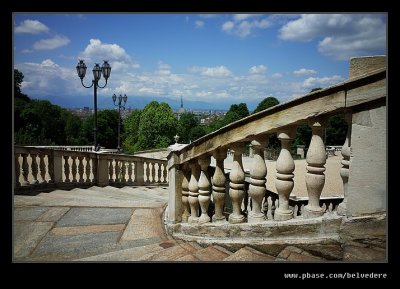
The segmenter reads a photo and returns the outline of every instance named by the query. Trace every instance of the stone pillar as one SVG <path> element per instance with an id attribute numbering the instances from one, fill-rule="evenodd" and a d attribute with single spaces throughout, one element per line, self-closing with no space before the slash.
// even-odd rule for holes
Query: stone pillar
<path id="1" fill-rule="evenodd" d="M 343 158 L 341 162 L 342 166 L 340 173 L 343 183 L 344 199 L 342 203 L 340 203 L 337 209 L 337 214 L 342 215 L 346 215 L 347 200 L 348 182 L 349 172 L 351 145 L 351 122 L 352 116 L 351 112 L 347 112 L 346 114 L 345 112 L 345 121 L 347 122 L 348 126 L 346 137 L 345 141 L 342 147 L 341 153 Z"/>
<path id="2" fill-rule="evenodd" d="M 168 172 L 169 184 L 168 188 L 169 192 L 168 211 L 168 223 L 178 223 L 182 221 L 182 173 L 179 167 L 178 156 L 175 152 L 171 152 L 168 156 Z"/>
<path id="3" fill-rule="evenodd" d="M 252 141 L 251 145 L 254 152 L 253 159 L 252 167 L 250 171 L 250 180 L 249 191 L 248 193 L 251 198 L 252 208 L 248 215 L 248 223 L 259 222 L 265 220 L 265 214 L 261 211 L 262 201 L 266 192 L 266 188 L 265 184 L 266 182 L 267 168 L 265 163 L 264 154 L 264 148 L 266 147 L 268 140 L 268 136 L 259 136 Z"/>
<path id="4" fill-rule="evenodd" d="M 97 185 L 100 186 L 105 186 L 109 185 L 109 172 L 108 167 L 109 161 L 101 154 L 97 154 Z"/>
<path id="5" fill-rule="evenodd" d="M 232 200 L 233 212 L 229 216 L 229 223 L 240 223 L 244 222 L 245 218 L 241 213 L 241 206 L 244 196 L 244 191 L 245 183 L 244 185 L 245 177 L 242 162 L 242 154 L 244 150 L 244 146 L 243 143 L 235 143 L 231 145 L 231 149 L 234 155 L 233 160 L 232 169 L 229 176 L 230 180 L 230 186 L 229 195 Z"/>
<path id="6" fill-rule="evenodd" d="M 41 180 L 40 183 L 47 183 L 46 178 L 45 180 L 46 176 L 46 167 L 44 159 L 45 156 L 42 152 L 39 156 L 39 164 Z"/>
<path id="7" fill-rule="evenodd" d="M 224 160 L 227 155 L 227 150 L 223 148 L 220 148 L 214 151 L 213 156 L 216 160 L 216 166 L 212 182 L 212 189 L 213 189 L 212 193 L 213 199 L 215 206 L 215 212 L 212 218 L 212 222 L 226 222 L 226 219 L 223 213 L 224 207 L 224 202 L 226 191 L 226 179 L 224 171 Z"/>
<path id="8" fill-rule="evenodd" d="M 201 215 L 198 221 L 200 223 L 205 223 L 210 222 L 210 218 L 208 215 L 208 209 L 210 202 L 210 185 L 211 185 L 209 176 L 208 175 L 208 168 L 210 164 L 210 156 L 206 155 L 208 156 L 203 156 L 198 159 L 198 162 L 200 166 L 201 170 L 200 176 L 198 184 L 199 189 L 199 193 L 198 198 L 201 209 Z"/>
<path id="9" fill-rule="evenodd" d="M 191 177 L 189 183 L 189 195 L 188 200 L 190 205 L 191 215 L 188 219 L 188 223 L 198 223 L 199 217 L 199 202 L 198 198 L 199 192 L 198 182 L 200 174 L 200 168 L 196 160 L 194 159 L 189 162 L 189 166 L 191 170 Z"/>
<path id="10" fill-rule="evenodd" d="M 189 193 L 189 182 L 191 174 L 187 164 L 186 162 L 183 166 L 182 170 L 183 174 L 182 187 L 182 201 L 183 207 L 182 222 L 188 222 L 188 219 L 190 215 L 190 209 L 188 201 Z"/>
<path id="11" fill-rule="evenodd" d="M 292 157 L 290 150 L 292 141 L 294 137 L 295 129 L 291 127 L 280 131 L 278 131 L 278 138 L 281 142 L 281 150 L 278 158 L 276 164 L 276 171 L 277 169 L 275 184 L 276 188 L 278 192 L 279 200 L 279 205 L 275 212 L 274 219 L 278 221 L 284 221 L 293 218 L 293 211 L 289 207 L 289 196 L 293 189 L 294 185 L 293 179 L 294 177 L 293 171 L 295 170 L 295 164 Z"/>
<path id="12" fill-rule="evenodd" d="M 52 151 L 53 155 L 53 166 L 54 178 L 54 182 L 55 184 L 60 183 L 62 183 L 63 179 L 63 174 L 62 159 L 62 155 L 59 154 L 54 151 Z M 51 169 L 50 170 L 51 172 Z"/>
<path id="13" fill-rule="evenodd" d="M 140 186 L 144 185 L 144 161 L 142 160 L 140 160 L 135 162 L 135 182 Z"/>
<path id="14" fill-rule="evenodd" d="M 307 164 L 307 172 L 305 178 L 309 201 L 307 205 L 304 208 L 303 217 L 310 218 L 321 216 L 324 214 L 324 210 L 319 205 L 320 196 L 325 183 L 325 178 L 324 171 L 326 170 L 324 166 L 326 162 L 326 156 L 325 147 L 323 141 L 323 131 L 325 123 L 324 118 L 314 118 L 309 121 L 309 125 L 312 129 L 312 137 L 306 158 Z"/>

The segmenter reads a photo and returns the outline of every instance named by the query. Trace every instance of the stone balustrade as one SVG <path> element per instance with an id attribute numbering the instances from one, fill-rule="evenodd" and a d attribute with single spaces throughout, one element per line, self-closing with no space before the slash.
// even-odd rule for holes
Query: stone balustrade
<path id="1" fill-rule="evenodd" d="M 362 142 L 366 139 L 352 138 L 350 129 L 356 124 L 350 120 L 352 115 L 367 112 L 373 115 L 378 112 L 377 123 L 379 127 L 380 117 L 386 106 L 386 63 L 384 57 L 379 57 L 374 66 L 366 66 L 368 70 L 342 83 L 303 96 L 252 115 L 228 125 L 185 146 L 172 147 L 168 157 L 169 179 L 169 200 L 166 225 L 187 222 L 195 226 L 204 225 L 211 223 L 226 223 L 235 224 L 244 223 L 283 222 L 295 218 L 314 219 L 339 210 L 341 214 L 348 215 L 355 212 L 346 211 L 347 195 L 349 178 L 349 166 L 351 170 L 350 150 L 355 142 Z M 325 182 L 325 166 L 327 155 L 323 135 L 328 118 L 337 113 L 345 113 L 349 126 L 349 131 L 345 143 L 342 148 L 343 168 L 336 173 L 341 175 L 345 192 L 343 205 L 339 206 L 343 198 L 320 198 Z M 291 198 L 294 182 L 295 163 L 290 152 L 291 143 L 294 138 L 296 129 L 299 124 L 308 124 L 313 131 L 306 157 L 306 175 L 304 180 L 307 190 L 308 198 Z M 264 156 L 264 150 L 271 134 L 276 134 L 281 143 L 281 148 L 274 172 L 267 171 Z M 251 143 L 253 162 L 250 172 L 249 184 L 246 185 L 242 161 L 245 143 Z M 278 194 L 266 191 L 266 174 L 275 174 L 275 186 Z M 233 164 L 228 178 L 225 177 L 223 163 L 227 153 L 233 155 Z M 213 176 L 208 174 L 211 155 L 217 160 Z M 227 200 L 231 203 L 231 213 L 225 210 Z M 356 58 L 357 67 L 363 67 Z M 368 121 L 363 118 L 357 121 Z"/>
<path id="2" fill-rule="evenodd" d="M 102 153 L 91 151 L 68 150 L 64 148 L 59 149 L 28 146 L 14 146 L 14 184 L 16 193 L 41 189 L 67 188 L 78 187 L 87 187 L 95 185 L 105 186 L 108 185 L 120 186 L 129 185 L 147 185 L 166 184 L 168 179 L 167 161 L 163 160 L 141 157 L 110 153 Z"/>

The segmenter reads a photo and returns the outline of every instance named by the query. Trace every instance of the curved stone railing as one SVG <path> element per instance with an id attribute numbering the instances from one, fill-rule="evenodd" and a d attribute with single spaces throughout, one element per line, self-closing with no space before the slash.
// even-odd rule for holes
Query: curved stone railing
<path id="1" fill-rule="evenodd" d="M 167 161 L 163 160 L 119 154 L 94 152 L 90 151 L 79 151 L 38 147 L 14 146 L 14 188 L 17 193 L 31 191 L 60 188 L 85 187 L 96 185 L 102 186 L 111 185 L 117 186 L 130 185 L 151 185 L 166 184 L 168 178 L 167 165 Z"/>
<path id="2" fill-rule="evenodd" d="M 222 128 L 195 141 L 188 145 L 175 145 L 170 147 L 171 152 L 168 156 L 169 184 L 169 202 L 166 217 L 167 228 L 177 223 L 186 223 L 197 228 L 202 225 L 210 229 L 209 223 L 219 224 L 262 223 L 272 221 L 285 221 L 295 218 L 313 219 L 330 212 L 347 215 L 358 210 L 353 208 L 349 211 L 346 207 L 349 177 L 350 155 L 350 146 L 367 141 L 366 136 L 351 139 L 352 129 L 359 121 L 370 121 L 369 126 L 374 127 L 373 118 L 377 119 L 378 127 L 381 120 L 380 114 L 386 109 L 386 57 L 352 59 L 350 66 L 350 79 L 342 83 L 303 96 L 252 115 Z M 325 165 L 327 156 L 324 142 L 323 133 L 327 119 L 335 113 L 344 113 L 349 129 L 341 151 L 343 157 L 341 170 L 337 172 L 343 181 L 344 193 L 344 199 L 339 197 L 320 198 L 325 182 Z M 306 123 L 312 128 L 312 135 L 306 158 L 306 171 L 305 180 L 308 198 L 290 198 L 294 185 L 294 176 L 295 164 L 290 151 L 291 143 L 294 138 L 297 126 Z M 276 171 L 267 174 L 275 174 L 275 186 L 278 194 L 266 191 L 266 181 L 267 169 L 264 157 L 264 151 L 270 134 L 276 134 L 281 143 L 281 149 L 276 164 Z M 242 159 L 245 144 L 250 142 L 254 153 L 248 186 L 246 185 Z M 224 162 L 228 151 L 233 152 L 233 163 L 228 179 L 225 175 Z M 216 158 L 216 166 L 214 172 L 210 174 L 210 157 Z M 228 200 L 231 205 L 232 211 L 226 214 L 225 204 Z M 362 119 L 365 112 L 372 117 L 368 120 Z M 363 151 L 358 151 L 353 155 L 362 157 Z M 381 144 L 376 144 L 377 151 L 382 152 Z M 354 167 L 354 176 L 359 168 Z M 378 164 L 382 166 L 382 158 Z"/>
<path id="3" fill-rule="evenodd" d="M 28 147 L 44 149 L 65 150 L 72 151 L 79 151 L 86 152 L 95 151 L 95 146 L 25 146 Z"/>

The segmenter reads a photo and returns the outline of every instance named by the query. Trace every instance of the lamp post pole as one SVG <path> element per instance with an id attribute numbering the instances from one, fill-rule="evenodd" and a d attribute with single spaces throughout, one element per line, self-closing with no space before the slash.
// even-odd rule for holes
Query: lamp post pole
<path id="1" fill-rule="evenodd" d="M 118 142 L 117 151 L 119 152 L 121 151 L 120 138 L 120 131 L 121 117 L 121 113 L 120 115 L 121 108 L 125 109 L 126 101 L 127 103 L 127 98 L 126 93 L 124 96 L 120 95 L 119 95 L 118 99 L 118 103 L 116 104 L 117 97 L 114 93 L 112 97 L 114 104 L 114 106 L 118 106 L 118 116 L 119 114 L 118 123 Z M 123 105 L 122 103 L 123 100 Z"/>
<path id="2" fill-rule="evenodd" d="M 83 78 L 85 77 L 87 67 L 86 67 L 84 60 L 80 60 L 76 67 L 79 78 L 80 76 L 82 86 L 86 88 L 91 88 L 93 85 L 94 91 L 94 145 L 97 151 L 98 144 L 97 139 L 97 88 L 104 88 L 107 84 L 107 82 L 111 72 L 111 67 L 108 62 L 109 61 L 104 60 L 102 67 L 101 67 L 96 63 L 92 71 L 94 77 L 90 86 L 86 86 L 83 82 Z M 102 74 L 105 79 L 105 83 L 103 87 L 98 84 Z"/>

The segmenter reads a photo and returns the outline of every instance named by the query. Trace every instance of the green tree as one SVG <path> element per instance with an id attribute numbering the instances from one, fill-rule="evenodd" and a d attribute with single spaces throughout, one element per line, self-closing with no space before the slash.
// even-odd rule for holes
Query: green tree
<path id="1" fill-rule="evenodd" d="M 97 112 L 97 140 L 99 145 L 106 148 L 116 148 L 118 144 L 118 124 L 119 118 L 118 111 L 114 110 L 102 110 Z M 94 136 L 93 132 L 94 126 L 94 116 L 92 115 L 84 120 L 82 128 L 82 138 L 89 140 L 89 144 L 93 144 Z M 121 132 L 123 132 L 123 126 L 121 123 Z"/>
<path id="2" fill-rule="evenodd" d="M 81 132 L 82 126 L 82 122 L 80 118 L 69 111 L 64 109 L 62 109 L 61 113 L 61 117 L 63 120 L 65 124 L 64 132 L 65 134 L 66 145 L 85 145 L 88 143 L 88 139 L 82 138 Z"/>
<path id="3" fill-rule="evenodd" d="M 198 122 L 194 115 L 194 114 L 187 112 L 182 114 L 181 115 L 178 124 L 177 133 L 180 138 L 179 137 L 179 142 L 182 143 L 190 143 L 191 139 L 192 141 L 192 130 L 198 126 L 199 126 Z"/>
<path id="4" fill-rule="evenodd" d="M 257 113 L 258 112 L 269 108 L 279 104 L 279 101 L 274 97 L 268 97 L 266 98 L 260 102 L 256 108 L 253 112 L 253 113 Z"/>
<path id="5" fill-rule="evenodd" d="M 30 145 L 40 145 L 63 144 L 65 143 L 65 134 L 64 130 L 65 124 L 64 120 L 61 116 L 61 107 L 52 104 L 46 100 L 32 100 L 26 104 L 20 115 L 23 126 L 15 133 L 15 140 L 17 144 Z"/>
<path id="6" fill-rule="evenodd" d="M 316 87 L 318 88 L 313 88 L 310 92 L 310 93 L 320 90 L 322 90 L 322 88 L 320 87 Z"/>
<path id="7" fill-rule="evenodd" d="M 24 109 L 26 105 L 30 100 L 30 98 L 26 95 L 21 92 L 21 85 L 23 81 L 24 76 L 21 72 L 16 69 L 14 69 L 14 131 L 17 132 L 22 128 L 25 126 L 25 125 L 22 118 L 21 119 L 21 114 Z"/>
<path id="8" fill-rule="evenodd" d="M 205 129 L 202 126 L 198 125 L 197 126 L 193 127 L 190 132 L 189 139 L 191 141 L 193 141 L 207 134 L 206 133 Z"/>
<path id="9" fill-rule="evenodd" d="M 139 149 L 165 148 L 173 142 L 173 138 L 176 133 L 177 126 L 178 122 L 172 110 L 168 104 L 164 102 L 160 103 L 156 101 L 152 101 L 147 105 L 146 105 L 142 113 L 140 120 L 138 141 L 135 147 Z"/>
<path id="10" fill-rule="evenodd" d="M 140 121 L 141 117 L 142 111 L 138 109 L 134 109 L 128 116 L 124 121 L 124 125 L 123 144 L 123 148 L 126 153 L 132 153 L 132 155 L 135 151 L 135 145 L 138 141 L 138 137 Z"/>
<path id="11" fill-rule="evenodd" d="M 239 104 L 233 104 L 228 111 L 223 119 L 222 123 L 223 125 L 224 126 L 241 119 L 248 116 L 249 115 L 249 111 L 246 104 L 245 103 L 241 103 Z"/>

